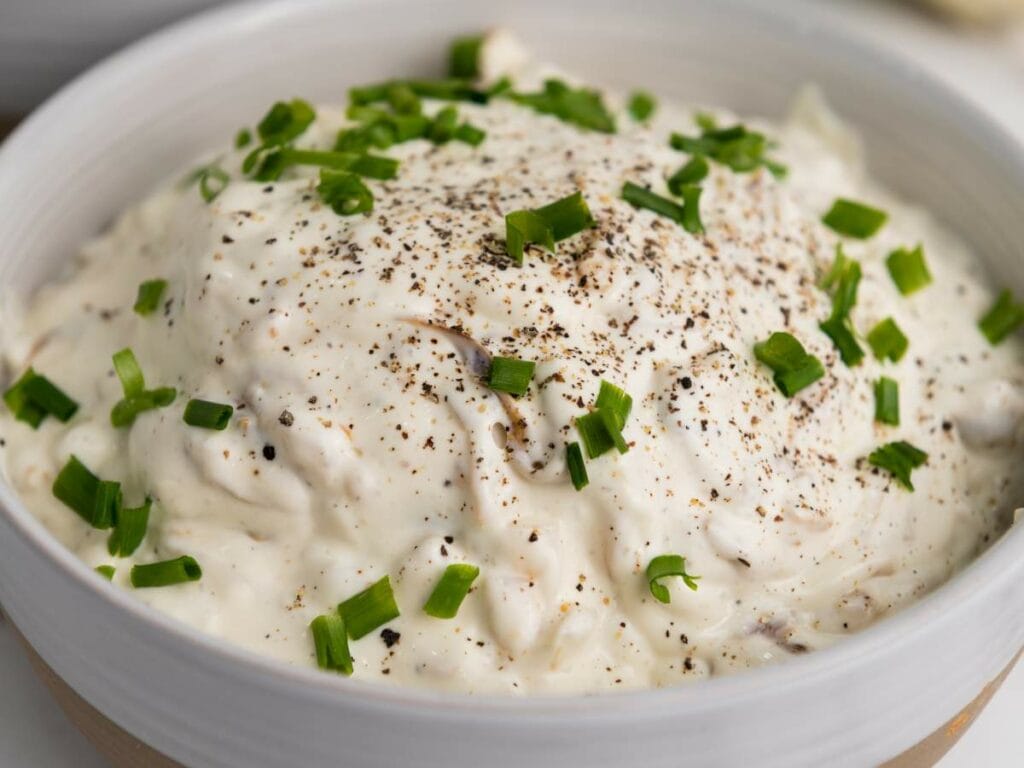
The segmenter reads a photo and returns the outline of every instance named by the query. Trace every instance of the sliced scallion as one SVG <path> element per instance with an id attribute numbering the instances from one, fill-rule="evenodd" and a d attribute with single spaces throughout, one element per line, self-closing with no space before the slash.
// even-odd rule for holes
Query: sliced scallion
<path id="1" fill-rule="evenodd" d="M 671 597 L 668 587 L 661 583 L 662 579 L 670 577 L 681 577 L 688 588 L 694 591 L 698 589 L 697 581 L 702 577 L 689 574 L 686 570 L 686 559 L 679 555 L 667 554 L 654 557 L 648 565 L 646 571 L 646 576 L 651 594 L 660 602 L 666 604 L 671 603 Z"/>
<path id="2" fill-rule="evenodd" d="M 141 507 L 120 509 L 115 526 L 108 540 L 108 551 L 110 555 L 120 557 L 127 557 L 134 553 L 141 544 L 146 534 L 152 503 L 151 499 L 147 498 Z"/>
<path id="3" fill-rule="evenodd" d="M 756 358 L 773 370 L 775 384 L 786 397 L 792 397 L 798 392 L 824 376 L 824 369 L 818 358 L 808 353 L 797 339 L 787 332 L 774 332 L 766 341 L 755 343 L 754 350 Z"/>
<path id="4" fill-rule="evenodd" d="M 1003 290 L 999 295 L 996 301 L 981 319 L 978 324 L 980 329 L 990 344 L 994 346 L 998 344 L 1024 324 L 1024 305 L 1018 304 L 1009 290 Z"/>
<path id="5" fill-rule="evenodd" d="M 346 216 L 372 212 L 374 200 L 372 193 L 355 173 L 344 171 L 335 171 L 323 168 L 320 172 L 320 181 L 317 190 L 323 200 L 337 215 Z"/>
<path id="6" fill-rule="evenodd" d="M 704 155 L 696 154 L 667 180 L 668 189 L 676 196 L 682 196 L 683 188 L 688 185 L 698 184 L 706 178 L 709 172 L 709 165 Z"/>
<path id="7" fill-rule="evenodd" d="M 369 587 L 338 605 L 338 612 L 344 621 L 349 636 L 352 640 L 357 640 L 400 615 L 388 576 L 385 576 Z"/>
<path id="8" fill-rule="evenodd" d="M 876 324 L 868 333 L 866 338 L 876 359 L 882 360 L 888 359 L 892 362 L 897 362 L 905 355 L 910 342 L 892 318 L 888 317 Z"/>
<path id="9" fill-rule="evenodd" d="M 875 420 L 881 423 L 896 426 L 900 424 L 899 413 L 899 402 L 898 383 L 889 377 L 883 376 L 876 381 L 874 386 L 875 402 Z"/>
<path id="10" fill-rule="evenodd" d="M 912 250 L 901 248 L 890 253 L 886 260 L 888 270 L 901 295 L 909 295 L 923 288 L 932 282 L 932 278 L 925 261 L 923 247 L 919 245 Z"/>
<path id="11" fill-rule="evenodd" d="M 577 491 L 581 490 L 589 484 L 589 480 L 582 453 L 580 446 L 578 442 L 571 442 L 566 449 L 566 461 L 572 484 Z"/>
<path id="12" fill-rule="evenodd" d="M 424 612 L 432 617 L 442 619 L 450 619 L 455 617 L 473 582 L 479 574 L 479 567 L 467 564 L 452 564 L 446 568 L 440 580 L 435 587 L 424 606 Z"/>
<path id="13" fill-rule="evenodd" d="M 862 203 L 839 197 L 833 204 L 831 208 L 822 219 L 823 223 L 839 234 L 858 239 L 866 239 L 874 235 L 886 222 L 888 217 L 885 212 Z"/>
<path id="14" fill-rule="evenodd" d="M 164 292 L 167 286 L 167 281 L 162 279 L 155 279 L 141 283 L 138 288 L 137 298 L 133 308 L 136 313 L 142 316 L 146 316 L 152 314 L 159 306 Z"/>
<path id="15" fill-rule="evenodd" d="M 314 642 L 317 664 L 322 669 L 338 672 L 347 675 L 351 675 L 353 671 L 353 662 L 349 648 L 345 622 L 336 612 L 316 617 L 309 625 Z"/>
<path id="16" fill-rule="evenodd" d="M 218 431 L 224 430 L 229 424 L 233 411 L 233 406 L 199 399 L 192 399 L 187 403 L 183 416 L 183 421 L 191 426 Z"/>
<path id="17" fill-rule="evenodd" d="M 107 580 L 111 581 L 116 571 L 115 567 L 110 565 L 100 565 L 95 568 L 95 572 Z"/>
<path id="18" fill-rule="evenodd" d="M 484 38 L 480 35 L 476 35 L 457 38 L 451 45 L 449 60 L 449 77 L 471 80 L 475 79 L 480 76 L 479 63 L 479 57 Z"/>
<path id="19" fill-rule="evenodd" d="M 902 485 L 908 490 L 913 491 L 914 487 L 911 481 L 911 471 L 927 462 L 927 453 L 904 441 L 899 441 L 886 444 L 872 452 L 868 458 L 870 464 L 887 471 Z"/>
<path id="20" fill-rule="evenodd" d="M 628 110 L 633 119 L 639 122 L 647 121 L 653 114 L 657 107 L 657 103 L 654 97 L 649 92 L 643 91 L 636 91 L 631 94 L 628 104 Z"/>
<path id="21" fill-rule="evenodd" d="M 535 367 L 535 362 L 503 357 L 494 357 L 491 362 L 487 386 L 494 390 L 506 392 L 518 396 L 522 396 L 528 391 Z"/>
<path id="22" fill-rule="evenodd" d="M 46 415 L 51 415 L 63 422 L 69 421 L 79 409 L 78 404 L 48 379 L 30 368 L 3 394 L 3 400 L 15 418 L 37 428 Z"/>
<path id="23" fill-rule="evenodd" d="M 189 582 L 198 581 L 202 575 L 201 567 L 195 559 L 190 556 L 182 556 L 171 560 L 133 566 L 130 573 L 130 582 L 134 588 L 147 588 L 168 586 Z"/>

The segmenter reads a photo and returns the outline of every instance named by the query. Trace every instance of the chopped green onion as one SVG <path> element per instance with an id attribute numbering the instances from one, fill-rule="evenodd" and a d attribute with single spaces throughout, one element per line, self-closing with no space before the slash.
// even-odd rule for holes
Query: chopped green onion
<path id="1" fill-rule="evenodd" d="M 912 470 L 924 464 L 927 459 L 927 453 L 904 441 L 899 441 L 886 444 L 877 449 L 869 455 L 868 460 L 870 464 L 890 472 L 896 480 L 908 490 L 913 491 L 914 487 L 911 481 L 911 474 Z"/>
<path id="2" fill-rule="evenodd" d="M 38 374 L 31 367 L 3 394 L 3 399 L 14 418 L 28 424 L 34 429 L 38 427 L 47 414 L 45 410 L 31 402 L 25 390 L 25 384 Z"/>
<path id="3" fill-rule="evenodd" d="M 594 411 L 599 417 L 605 431 L 620 454 L 628 453 L 629 447 L 622 434 L 618 419 L 618 414 L 610 410 L 600 410 Z"/>
<path id="4" fill-rule="evenodd" d="M 525 246 L 530 243 L 534 243 L 553 253 L 555 249 L 555 243 L 553 233 L 547 222 L 532 210 L 521 210 L 508 213 L 505 218 L 506 228 L 506 249 L 510 258 L 519 265 L 523 265 Z"/>
<path id="5" fill-rule="evenodd" d="M 181 556 L 176 559 L 133 566 L 130 573 L 130 581 L 133 587 L 140 588 L 163 587 L 182 583 L 198 581 L 202 575 L 201 568 L 195 559 L 189 556 Z"/>
<path id="6" fill-rule="evenodd" d="M 384 577 L 366 589 L 341 603 L 338 607 L 338 612 L 344 620 L 350 639 L 357 640 L 400 615 L 393 593 L 388 575 Z"/>
<path id="7" fill-rule="evenodd" d="M 581 192 L 576 192 L 533 211 L 550 226 L 555 242 L 560 241 L 592 227 L 595 223 L 588 206 Z"/>
<path id="8" fill-rule="evenodd" d="M 420 99 L 407 83 L 396 82 L 389 87 L 387 93 L 387 101 L 395 113 L 403 115 L 417 115 L 421 113 L 422 107 Z"/>
<path id="9" fill-rule="evenodd" d="M 592 459 L 596 458 L 611 450 L 615 447 L 615 443 L 605 427 L 604 422 L 599 411 L 593 411 L 575 418 L 575 423 L 588 457 Z"/>
<path id="10" fill-rule="evenodd" d="M 315 119 L 316 114 L 313 108 L 308 102 L 297 98 L 287 102 L 276 102 L 256 127 L 263 145 L 278 145 L 285 144 L 293 140 L 303 133 Z"/>
<path id="11" fill-rule="evenodd" d="M 833 287 L 832 296 L 832 311 L 830 317 L 818 326 L 831 338 L 840 352 L 841 359 L 849 368 L 858 365 L 862 360 L 865 354 L 856 339 L 849 316 L 850 312 L 856 303 L 856 297 L 861 275 L 861 268 L 859 262 L 845 257 L 841 250 L 837 250 L 837 258 L 823 284 Z"/>
<path id="12" fill-rule="evenodd" d="M 550 79 L 544 82 L 543 91 L 535 93 L 509 93 L 508 97 L 518 103 L 531 108 L 540 113 L 553 115 L 564 121 L 586 129 L 606 133 L 615 133 L 615 120 L 604 104 L 599 91 L 582 88 L 573 88 L 560 80 Z"/>
<path id="13" fill-rule="evenodd" d="M 226 187 L 230 181 L 230 177 L 224 170 L 217 167 L 211 166 L 200 170 L 197 177 L 200 194 L 206 203 L 212 202 Z"/>
<path id="14" fill-rule="evenodd" d="M 863 360 L 864 352 L 857 340 L 848 318 L 831 317 L 819 324 L 820 329 L 831 338 L 839 352 L 843 363 L 850 367 L 855 367 Z"/>
<path id="15" fill-rule="evenodd" d="M 881 423 L 895 426 L 899 426 L 899 406 L 898 383 L 889 377 L 882 376 L 875 383 L 874 389 L 875 399 L 875 420 Z"/>
<path id="16" fill-rule="evenodd" d="M 713 114 L 705 112 L 699 112 L 694 115 L 694 121 L 703 133 L 710 133 L 716 131 L 718 127 L 717 121 Z"/>
<path id="17" fill-rule="evenodd" d="M 473 80 L 480 76 L 479 63 L 479 56 L 484 38 L 479 35 L 458 38 L 453 42 L 450 49 L 449 64 L 449 77 Z"/>
<path id="18" fill-rule="evenodd" d="M 681 188 L 681 194 L 684 203 L 682 224 L 685 230 L 692 234 L 704 233 L 704 228 L 700 217 L 699 202 L 702 191 L 702 187 L 688 183 Z"/>
<path id="19" fill-rule="evenodd" d="M 473 582 L 479 574 L 479 568 L 468 564 L 453 564 L 446 567 L 441 579 L 436 586 L 424 606 L 424 612 L 432 617 L 442 619 L 450 619 L 455 617 Z"/>
<path id="20" fill-rule="evenodd" d="M 136 358 L 130 348 L 125 348 L 114 354 L 112 359 L 115 371 L 122 385 L 125 397 L 130 397 L 141 394 L 145 388 L 144 376 Z"/>
<path id="21" fill-rule="evenodd" d="M 578 492 L 589 484 L 589 480 L 580 446 L 578 442 L 573 442 L 567 445 L 566 452 L 566 461 L 572 483 L 574 487 Z"/>
<path id="22" fill-rule="evenodd" d="M 359 178 L 355 173 L 322 169 L 320 173 L 320 180 L 317 189 L 322 199 L 340 216 L 347 216 L 362 213 L 370 213 L 373 209 L 373 194 Z"/>
<path id="23" fill-rule="evenodd" d="M 95 568 L 95 572 L 102 576 L 105 580 L 111 581 L 116 571 L 115 567 L 110 565 L 100 565 Z"/>
<path id="24" fill-rule="evenodd" d="M 839 280 L 846 272 L 849 266 L 851 260 L 846 256 L 841 243 L 837 243 L 835 257 L 829 270 L 820 280 L 818 284 L 820 288 L 830 293 Z"/>
<path id="25" fill-rule="evenodd" d="M 754 350 L 756 358 L 773 370 L 775 384 L 786 397 L 793 397 L 796 393 L 824 376 L 824 369 L 820 361 L 815 356 L 808 354 L 800 342 L 790 334 L 785 332 L 774 332 L 766 341 L 755 343 Z"/>
<path id="26" fill-rule="evenodd" d="M 97 529 L 106 529 L 112 527 L 120 515 L 122 508 L 122 493 L 120 483 L 115 481 L 99 480 L 97 486 L 94 501 L 94 506 L 91 523 Z"/>
<path id="27" fill-rule="evenodd" d="M 428 139 L 435 144 L 444 144 L 451 140 L 454 136 L 456 131 L 458 118 L 458 112 L 456 108 L 452 106 L 446 106 L 438 112 L 434 119 L 427 136 Z"/>
<path id="28" fill-rule="evenodd" d="M 705 179 L 709 172 L 709 165 L 704 155 L 696 154 L 667 180 L 668 189 L 676 196 L 682 196 L 683 188 L 688 185 L 697 184 Z"/>
<path id="29" fill-rule="evenodd" d="M 346 170 L 361 176 L 382 180 L 388 180 L 396 177 L 399 165 L 398 161 L 392 158 L 354 152 L 309 150 L 286 147 L 271 150 L 263 155 L 254 177 L 258 181 L 273 181 L 278 179 L 288 167 L 295 165 L 310 165 L 337 170 Z"/>
<path id="30" fill-rule="evenodd" d="M 151 314 L 156 310 L 159 305 L 164 292 L 167 286 L 167 281 L 162 279 L 155 279 L 143 282 L 139 286 L 136 301 L 133 308 L 136 313 L 143 316 Z"/>
<path id="31" fill-rule="evenodd" d="M 47 378 L 36 373 L 34 369 L 30 368 L 3 394 L 3 400 L 15 418 L 37 428 L 46 415 L 51 415 L 63 422 L 69 421 L 79 409 L 78 404 L 57 387 Z"/>
<path id="32" fill-rule="evenodd" d="M 635 207 L 650 210 L 660 215 L 665 216 L 682 225 L 685 217 L 685 212 L 682 206 L 645 188 L 631 182 L 626 182 L 623 187 L 621 195 L 624 200 Z"/>
<path id="33" fill-rule="evenodd" d="M 111 412 L 111 422 L 114 427 L 122 427 L 131 426 L 138 414 L 170 405 L 176 398 L 176 389 L 169 387 L 161 387 L 151 390 L 147 390 L 137 395 L 123 399 L 115 404 Z"/>
<path id="34" fill-rule="evenodd" d="M 692 137 L 673 132 L 670 137 L 670 145 L 675 149 L 695 155 L 707 156 L 737 173 L 749 172 L 763 166 L 775 176 L 780 178 L 786 175 L 787 169 L 781 164 L 767 158 L 765 154 L 771 145 L 767 138 L 761 133 L 749 130 L 746 126 L 739 124 L 723 129 L 716 128 L 712 117 L 698 114 L 697 121 L 702 130 L 701 137 Z"/>
<path id="35" fill-rule="evenodd" d="M 998 344 L 1024 324 L 1024 305 L 1016 303 L 1011 292 L 1007 290 L 1003 290 L 993 305 L 979 322 L 979 328 L 992 346 Z"/>
<path id="36" fill-rule="evenodd" d="M 199 399 L 192 399 L 187 403 L 183 416 L 184 422 L 192 426 L 213 430 L 222 431 L 228 426 L 233 412 L 233 406 Z"/>
<path id="37" fill-rule="evenodd" d="M 97 497 L 101 481 L 76 457 L 72 455 L 55 479 L 52 490 L 55 497 L 77 513 L 90 525 L 94 525 L 97 502 Z"/>
<path id="38" fill-rule="evenodd" d="M 518 264 L 522 264 L 525 243 L 535 243 L 541 245 L 551 252 L 554 252 L 554 243 L 572 236 L 595 225 L 595 221 L 581 192 L 577 192 L 538 209 L 517 211 L 506 215 L 506 247 L 510 257 Z"/>
<path id="39" fill-rule="evenodd" d="M 867 340 L 875 357 L 880 360 L 888 359 L 893 362 L 897 362 L 903 357 L 909 346 L 909 341 L 892 318 L 888 317 L 876 324 L 867 335 Z"/>
<path id="40" fill-rule="evenodd" d="M 535 367 L 535 362 L 503 357 L 494 357 L 492 360 L 487 384 L 491 389 L 506 392 L 518 396 L 522 396 L 528 391 Z"/>
<path id="41" fill-rule="evenodd" d="M 247 128 L 242 128 L 235 134 L 234 145 L 236 149 L 241 149 L 249 145 L 252 140 L 252 132 Z"/>
<path id="42" fill-rule="evenodd" d="M 632 397 L 620 388 L 603 379 L 600 384 L 599 392 L 595 402 L 596 409 L 609 411 L 615 414 L 619 429 L 623 428 L 631 412 L 633 402 Z"/>
<path id="43" fill-rule="evenodd" d="M 453 78 L 445 80 L 419 80 L 391 81 L 352 88 L 348 91 L 350 102 L 355 105 L 366 105 L 378 102 L 387 101 L 390 90 L 396 83 L 403 83 L 418 97 L 447 101 L 467 101 L 484 103 L 489 99 L 488 94 L 477 89 L 466 79 Z"/>
<path id="44" fill-rule="evenodd" d="M 454 132 L 453 139 L 470 145 L 475 147 L 482 143 L 486 137 L 486 132 L 479 128 L 469 123 L 462 123 Z"/>
<path id="45" fill-rule="evenodd" d="M 661 603 L 668 604 L 672 601 L 668 587 L 661 583 L 662 579 L 675 576 L 681 577 L 687 587 L 694 591 L 698 589 L 697 582 L 701 577 L 688 574 L 685 567 L 685 558 L 678 555 L 669 554 L 658 556 L 652 559 L 646 569 L 646 576 L 651 594 Z"/>
<path id="46" fill-rule="evenodd" d="M 914 293 L 932 282 L 932 278 L 924 259 L 923 247 L 919 245 L 913 250 L 902 248 L 891 252 L 886 259 L 886 264 L 889 272 L 900 293 L 905 296 Z"/>
<path id="47" fill-rule="evenodd" d="M 874 235 L 885 223 L 888 217 L 885 212 L 861 203 L 847 199 L 839 198 L 833 204 L 831 208 L 822 219 L 823 223 L 838 233 L 844 235 L 858 239 L 865 239 Z"/>
<path id="48" fill-rule="evenodd" d="M 108 541 L 108 551 L 111 556 L 127 557 L 134 553 L 141 544 L 146 534 L 152 503 L 148 496 L 141 507 L 120 509 L 115 526 Z"/>
<path id="49" fill-rule="evenodd" d="M 657 103 L 653 95 L 645 91 L 636 91 L 631 94 L 628 104 L 628 110 L 635 121 L 644 122 L 653 114 L 657 107 Z"/>
<path id="50" fill-rule="evenodd" d="M 313 637 L 317 662 L 319 668 L 337 672 L 347 675 L 351 675 L 353 671 L 353 662 L 349 648 L 345 622 L 337 613 L 333 613 L 315 617 L 309 626 Z"/>

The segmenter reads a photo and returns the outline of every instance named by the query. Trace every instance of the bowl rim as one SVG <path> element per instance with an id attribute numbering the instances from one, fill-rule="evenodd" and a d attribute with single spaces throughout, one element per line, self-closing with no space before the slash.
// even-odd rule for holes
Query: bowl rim
<path id="1" fill-rule="evenodd" d="M 63 575 L 136 621 L 165 633 L 183 653 L 186 648 L 200 649 L 205 663 L 234 666 L 237 674 L 263 676 L 281 684 L 301 685 L 306 695 L 324 701 L 357 694 L 361 705 L 381 709 L 407 708 L 411 713 L 455 714 L 464 719 L 483 721 L 496 715 L 527 719 L 556 715 L 568 719 L 613 717 L 617 722 L 648 718 L 652 709 L 671 710 L 672 715 L 712 711 L 761 694 L 779 685 L 808 687 L 842 667 L 868 665 L 929 632 L 932 624 L 948 612 L 945 608 L 977 602 L 1024 573 L 1024 524 L 1015 524 L 963 570 L 918 601 L 827 648 L 809 654 L 727 676 L 661 688 L 602 692 L 596 695 L 544 693 L 527 696 L 458 693 L 418 687 L 404 687 L 330 675 L 314 668 L 289 664 L 209 635 L 149 606 L 122 589 L 113 588 L 51 534 L 0 476 L 0 514 L 33 551 L 61 569 Z M 34 110 L 0 145 L 0 178 L 16 155 L 31 148 L 35 128 L 60 119 L 81 104 L 95 105 L 106 83 L 140 64 L 175 58 L 195 44 L 222 34 L 229 28 L 267 25 L 289 17 L 381 3 L 398 6 L 411 0 L 308 0 L 300 5 L 287 0 L 247 0 L 201 11 L 151 33 L 101 60 L 66 84 Z M 917 64 L 880 47 L 857 33 L 844 29 L 820 9 L 796 3 L 766 5 L 753 0 L 717 0 L 720 4 L 770 27 L 795 26 L 828 44 L 833 53 L 898 79 L 903 86 L 916 88 L 917 94 L 955 114 L 983 143 L 999 152 L 1024 187 L 1024 147 L 991 117 Z"/>

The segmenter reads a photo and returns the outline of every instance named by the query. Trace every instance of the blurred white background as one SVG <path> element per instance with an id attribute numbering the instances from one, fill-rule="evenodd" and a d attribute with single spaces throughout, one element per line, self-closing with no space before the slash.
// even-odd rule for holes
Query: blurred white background
<path id="1" fill-rule="evenodd" d="M 1024 21 L 997 14 L 982 23 L 956 22 L 955 16 L 929 11 L 927 5 L 958 6 L 976 17 L 991 9 L 1024 8 L 1024 0 L 920 0 L 916 3 L 893 0 L 763 0 L 767 2 L 810 5 L 878 45 L 917 62 L 921 68 L 943 80 L 1016 135 L 1024 152 Z M 214 0 L 0 0 L 0 122 L 27 112 L 61 84 L 109 52 L 152 29 L 190 13 L 215 4 Z M 105 764 L 69 724 L 33 676 L 8 626 L 0 621 L 0 767 L 102 768 Z M 1019 768 L 1024 765 L 1024 667 L 1022 663 L 940 768 Z"/>

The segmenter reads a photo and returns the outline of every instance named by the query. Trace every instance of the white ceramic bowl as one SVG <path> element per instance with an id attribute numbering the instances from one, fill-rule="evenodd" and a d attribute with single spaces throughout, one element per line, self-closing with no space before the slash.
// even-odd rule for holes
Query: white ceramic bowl
<path id="1" fill-rule="evenodd" d="M 0 286 L 25 294 L 40 284 L 119 211 L 201 149 L 221 141 L 275 98 L 296 95 L 341 102 L 348 84 L 394 75 L 436 75 L 451 35 L 502 23 L 520 31 L 541 53 L 596 82 L 645 87 L 681 98 L 728 105 L 743 112 L 778 115 L 801 84 L 815 80 L 866 138 L 873 171 L 893 188 L 924 204 L 972 242 L 992 277 L 1024 294 L 1023 164 L 1020 149 L 971 109 L 904 63 L 891 60 L 798 13 L 737 0 L 649 0 L 643 4 L 602 0 L 532 0 L 507 6 L 465 0 L 393 1 L 325 0 L 306 4 L 248 5 L 213 11 L 137 44 L 79 79 L 39 110 L 0 151 Z M 508 699 L 472 698 L 382 687 L 274 663 L 214 641 L 136 603 L 130 594 L 112 589 L 52 539 L 7 487 L 0 488 L 0 599 L 11 618 L 50 666 L 97 709 L 132 734 L 186 765 L 256 768 L 284 766 L 589 766 L 829 766 L 877 764 L 912 746 L 964 707 L 1024 646 L 1024 532 L 1019 525 L 952 582 L 899 615 L 837 646 L 769 669 L 689 687 L 587 698 Z"/>

